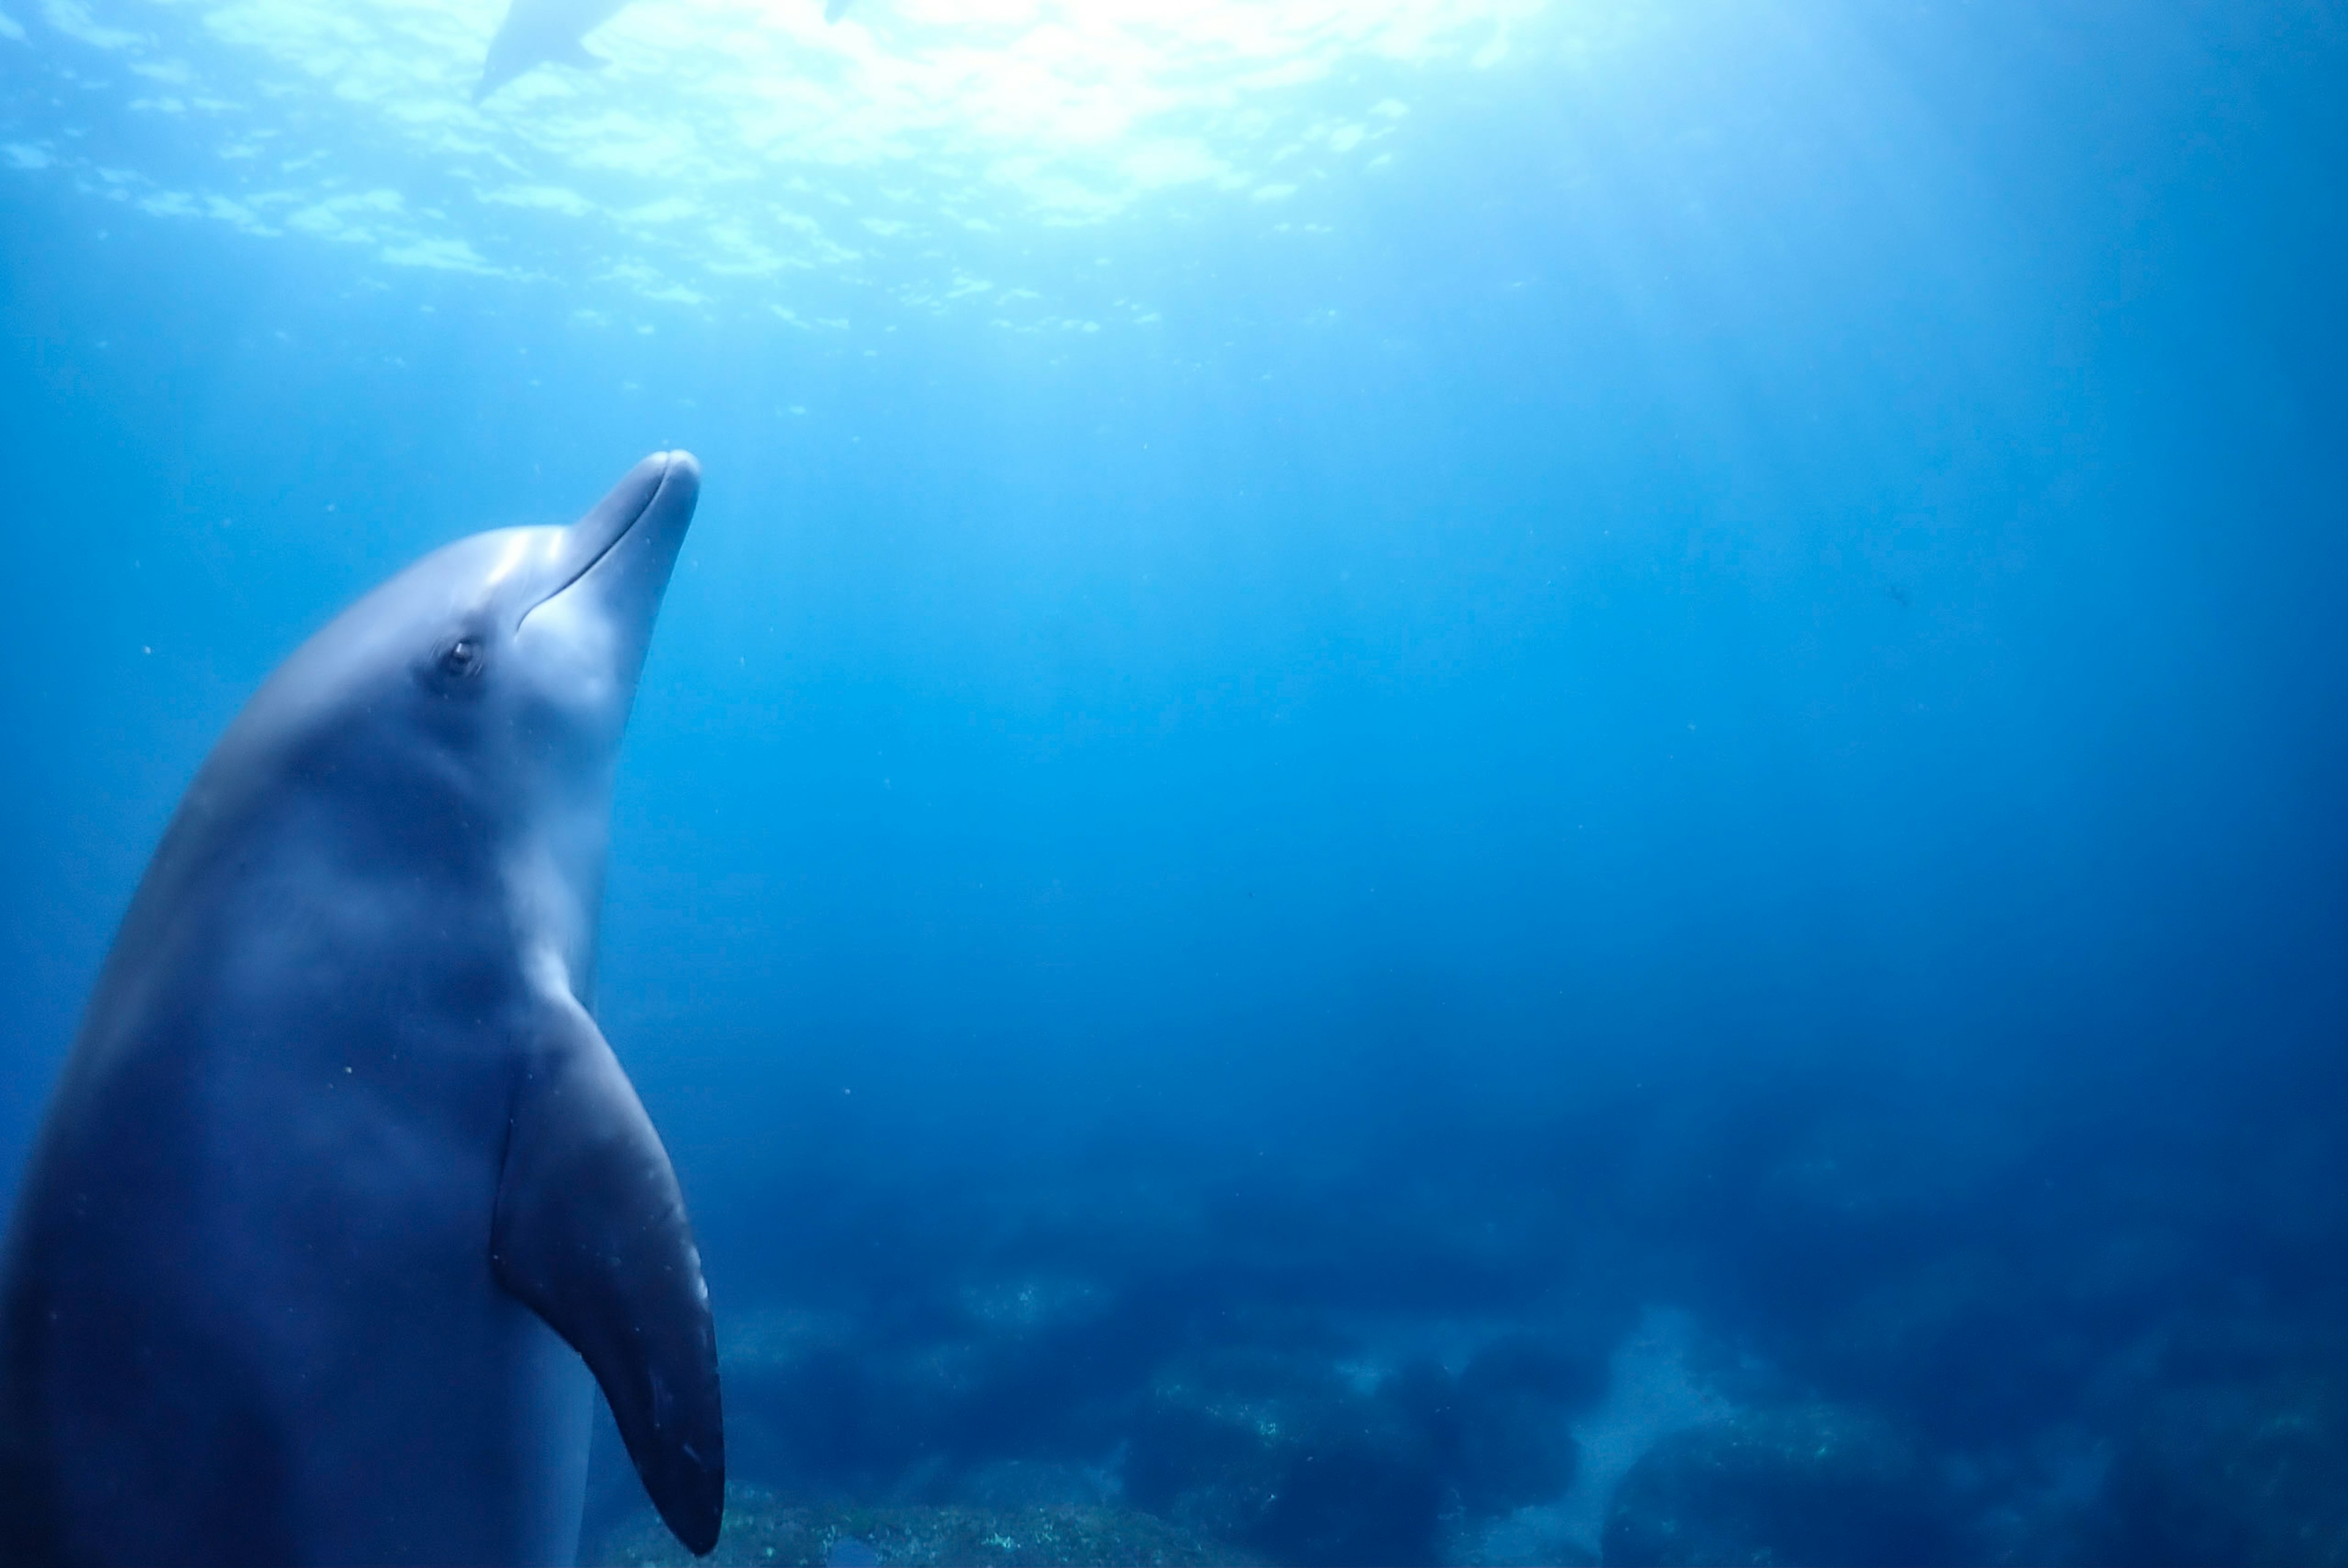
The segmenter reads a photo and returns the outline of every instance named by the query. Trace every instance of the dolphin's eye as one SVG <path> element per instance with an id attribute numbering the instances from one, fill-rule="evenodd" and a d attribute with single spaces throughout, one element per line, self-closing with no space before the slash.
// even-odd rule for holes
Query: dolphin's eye
<path id="1" fill-rule="evenodd" d="M 446 674 L 458 677 L 469 676 L 478 671 L 482 662 L 482 651 L 479 641 L 469 637 L 458 637 L 443 650 L 439 659 L 440 669 Z"/>

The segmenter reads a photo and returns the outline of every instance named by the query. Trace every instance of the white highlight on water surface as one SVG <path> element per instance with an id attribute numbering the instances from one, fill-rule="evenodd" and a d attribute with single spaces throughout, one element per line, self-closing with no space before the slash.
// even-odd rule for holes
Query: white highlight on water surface
<path id="1" fill-rule="evenodd" d="M 120 169 L 110 193 L 157 212 L 368 248 L 386 264 L 578 280 L 581 272 L 645 297 L 692 304 L 723 292 L 786 300 L 798 275 L 886 275 L 901 301 L 984 305 L 1000 285 L 966 258 L 971 246 L 1013 234 L 1108 223 L 1169 194 L 1273 208 L 1376 164 L 1407 120 L 1413 78 L 1489 68 L 1547 15 L 1553 0 L 860 0 L 838 25 L 823 23 L 819 0 L 636 0 L 588 36 L 602 67 L 539 67 L 474 106 L 469 97 L 505 0 L 41 0 L 48 28 L 80 49 L 112 56 L 137 80 L 127 107 L 184 122 L 187 141 L 217 153 L 209 177 Z M 73 165 L 72 127 L 6 148 L 12 168 Z M 916 292 L 896 285 L 909 258 L 942 259 Z M 25 30 L 0 15 L 0 36 Z"/>

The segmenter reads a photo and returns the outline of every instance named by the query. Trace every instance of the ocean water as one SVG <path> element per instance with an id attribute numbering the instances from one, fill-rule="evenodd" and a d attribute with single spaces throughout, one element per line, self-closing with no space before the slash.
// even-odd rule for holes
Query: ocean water
<path id="1" fill-rule="evenodd" d="M 2348 1562 L 2348 36 L 2322 0 L 635 0 L 588 36 L 602 67 L 548 66 L 469 101 L 500 0 L 0 0 L 0 437 L 10 498 L 0 610 L 0 1169 L 16 1171 L 117 919 L 193 767 L 266 671 L 348 600 L 429 547 L 484 527 L 571 519 L 646 451 L 688 446 L 707 477 L 638 699 L 618 786 L 597 1010 L 675 1156 L 700 1234 L 724 1353 L 736 1561 L 1100 1558 L 1329 1563 Z M 590 1560 L 671 1560 L 606 1430 L 587 1500 Z"/>

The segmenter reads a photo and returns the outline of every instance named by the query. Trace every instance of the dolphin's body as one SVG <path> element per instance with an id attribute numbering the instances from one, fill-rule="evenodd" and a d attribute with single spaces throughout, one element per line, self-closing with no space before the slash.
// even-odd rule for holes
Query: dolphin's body
<path id="1" fill-rule="evenodd" d="M 492 531 L 443 548 L 377 589 L 311 639 L 262 687 L 199 771 L 141 882 L 97 987 L 21 1188 L 0 1275 L 0 1563 L 561 1563 L 577 1549 L 592 1369 L 657 1508 L 690 1548 L 712 1546 L 723 1501 L 722 1432 L 708 1298 L 674 1171 L 588 1007 L 614 762 L 654 619 L 697 496 L 698 466 L 682 452 L 647 458 L 574 527 Z"/>
<path id="2" fill-rule="evenodd" d="M 583 37 L 624 7 L 630 0 L 513 0 L 489 45 L 472 98 L 477 104 L 506 83 L 543 64 L 557 63 L 589 67 L 601 67 L 602 60 L 584 47 Z"/>

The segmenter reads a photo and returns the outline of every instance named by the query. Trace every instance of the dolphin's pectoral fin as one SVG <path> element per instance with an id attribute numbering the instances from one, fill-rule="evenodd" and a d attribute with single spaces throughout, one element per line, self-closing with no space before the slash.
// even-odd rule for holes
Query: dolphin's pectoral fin
<path id="1" fill-rule="evenodd" d="M 724 1499 L 723 1433 L 714 1330 L 701 1269 L 675 1172 L 633 1087 L 592 1020 L 567 999 L 553 1010 L 548 1037 L 517 1092 L 492 1232 L 492 1261 L 498 1281 L 536 1312 L 580 1353 L 600 1383 L 650 1499 L 676 1536 L 697 1555 L 712 1550 L 718 1534 Z"/>

